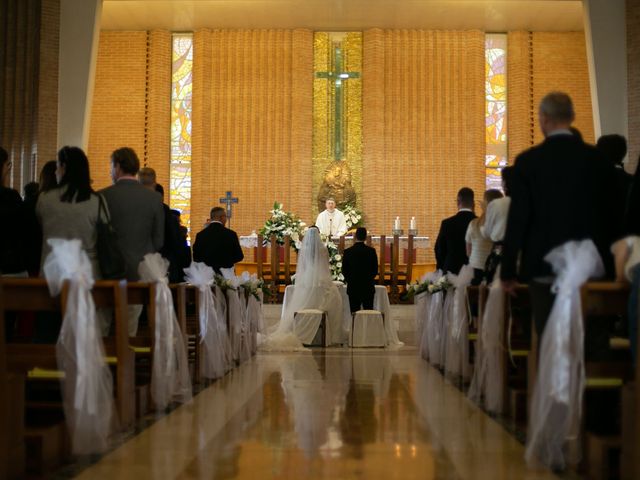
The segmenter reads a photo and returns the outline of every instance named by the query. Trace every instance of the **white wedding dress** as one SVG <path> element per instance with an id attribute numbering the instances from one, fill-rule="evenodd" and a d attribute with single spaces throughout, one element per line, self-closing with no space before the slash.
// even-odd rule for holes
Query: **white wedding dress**
<path id="1" fill-rule="evenodd" d="M 302 349 L 304 344 L 311 344 L 320 325 L 320 319 L 318 315 L 304 317 L 299 315 L 297 319 L 298 323 L 294 334 L 294 313 L 310 308 L 327 312 L 326 332 L 326 345 L 343 344 L 346 340 L 347 334 L 343 326 L 343 311 L 342 298 L 337 286 L 333 283 L 330 271 L 328 252 L 320 237 L 319 231 L 314 228 L 310 228 L 303 239 L 301 250 L 298 255 L 298 262 L 293 293 L 283 307 L 280 321 L 275 327 L 274 331 L 268 335 L 262 345 L 262 350 L 272 350 L 281 351 Z"/>

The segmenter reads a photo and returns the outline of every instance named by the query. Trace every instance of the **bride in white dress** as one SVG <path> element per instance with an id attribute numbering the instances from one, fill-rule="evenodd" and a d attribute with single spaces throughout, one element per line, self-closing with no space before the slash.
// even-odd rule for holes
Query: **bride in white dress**
<path id="1" fill-rule="evenodd" d="M 280 322 L 276 325 L 275 329 L 265 340 L 262 346 L 263 350 L 291 350 L 302 348 L 302 344 L 311 344 L 320 326 L 320 320 L 319 315 L 306 315 L 299 314 L 296 319 L 296 327 L 294 333 L 294 313 L 310 308 L 327 312 L 326 331 L 326 345 L 343 344 L 348 336 L 343 327 L 343 319 L 342 298 L 337 286 L 333 283 L 330 270 L 328 251 L 321 239 L 318 228 L 313 227 L 308 230 L 303 239 L 302 246 L 298 254 L 298 260 L 293 291 L 283 306 Z"/>

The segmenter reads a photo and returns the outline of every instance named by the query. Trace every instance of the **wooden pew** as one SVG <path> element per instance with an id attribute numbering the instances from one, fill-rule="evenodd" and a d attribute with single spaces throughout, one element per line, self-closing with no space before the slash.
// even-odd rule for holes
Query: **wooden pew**
<path id="1" fill-rule="evenodd" d="M 126 281 L 96 282 L 92 292 L 97 307 L 109 307 L 115 310 L 115 338 L 111 340 L 112 348 L 105 344 L 105 351 L 108 363 L 115 367 L 114 384 L 115 403 L 121 427 L 125 428 L 131 425 L 133 421 L 134 404 L 133 391 L 133 355 L 128 346 L 126 306 Z M 66 285 L 59 297 L 51 298 L 45 279 L 1 279 L 3 294 L 2 311 L 23 312 L 59 312 L 64 315 L 68 290 Z M 37 367 L 46 370 L 57 371 L 57 364 L 55 344 L 27 344 L 9 343 L 6 347 L 3 357 L 6 361 L 8 370 L 24 375 Z M 33 455 L 29 456 L 30 463 L 38 472 L 56 465 L 67 453 L 68 442 L 63 439 L 64 426 L 54 422 L 53 427 L 37 428 L 29 434 L 31 448 L 42 449 L 42 458 L 35 459 Z M 48 402 L 37 401 L 26 404 L 35 411 L 58 411 L 62 416 L 62 404 L 58 402 Z M 56 374 L 48 382 L 59 388 Z M 58 442 L 57 446 L 50 442 Z"/>

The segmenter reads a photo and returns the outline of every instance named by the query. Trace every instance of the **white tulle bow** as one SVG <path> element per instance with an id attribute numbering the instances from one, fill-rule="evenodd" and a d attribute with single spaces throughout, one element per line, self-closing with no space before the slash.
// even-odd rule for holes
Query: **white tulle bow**
<path id="1" fill-rule="evenodd" d="M 544 259 L 551 265 L 556 275 L 552 290 L 556 297 L 541 339 L 537 380 L 534 389 L 525 458 L 529 464 L 534 464 L 536 460 L 554 469 L 563 469 L 567 463 L 577 462 L 580 456 L 579 445 L 582 399 L 585 383 L 583 318 L 580 300 L 580 287 L 590 278 L 603 276 L 604 266 L 596 248 L 591 240 L 568 242 L 552 250 Z"/>
<path id="2" fill-rule="evenodd" d="M 104 351 L 97 323 L 95 306 L 91 293 L 91 289 L 94 283 L 91 264 L 87 255 L 82 249 L 80 240 L 48 239 L 48 243 L 51 247 L 51 252 L 46 258 L 43 269 L 51 294 L 58 295 L 61 291 L 65 281 L 69 281 L 69 289 L 63 321 L 56 348 L 58 366 L 65 374 L 63 385 L 63 391 L 65 414 L 72 437 L 72 449 L 75 454 L 85 454 L 103 452 L 108 446 L 108 440 L 114 420 L 112 375 L 105 361 Z"/>
<path id="3" fill-rule="evenodd" d="M 158 410 L 164 410 L 171 401 L 184 402 L 190 401 L 192 397 L 192 390 L 187 360 L 186 349 L 182 333 L 178 324 L 175 312 L 172 295 L 168 285 L 168 272 L 169 262 L 157 253 L 146 255 L 139 266 L 139 273 L 142 281 L 156 284 L 154 329 L 154 344 L 151 389 L 153 398 Z"/>

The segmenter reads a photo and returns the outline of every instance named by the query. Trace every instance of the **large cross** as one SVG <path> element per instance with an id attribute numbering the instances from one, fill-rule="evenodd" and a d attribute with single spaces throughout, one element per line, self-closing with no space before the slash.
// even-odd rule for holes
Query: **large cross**
<path id="1" fill-rule="evenodd" d="M 343 109 L 344 102 L 343 97 L 343 82 L 351 78 L 360 78 L 360 72 L 353 72 L 343 71 L 342 58 L 342 50 L 339 44 L 335 44 L 334 51 L 334 71 L 319 72 L 315 73 L 317 78 L 325 78 L 333 81 L 335 86 L 335 101 L 334 124 L 334 144 L 333 152 L 335 161 L 343 158 Z"/>
<path id="2" fill-rule="evenodd" d="M 220 203 L 225 204 L 226 208 L 226 213 L 229 224 L 229 228 L 231 225 L 232 209 L 232 205 L 238 203 L 238 198 L 232 196 L 232 191 L 227 191 L 225 197 L 220 197 Z"/>

